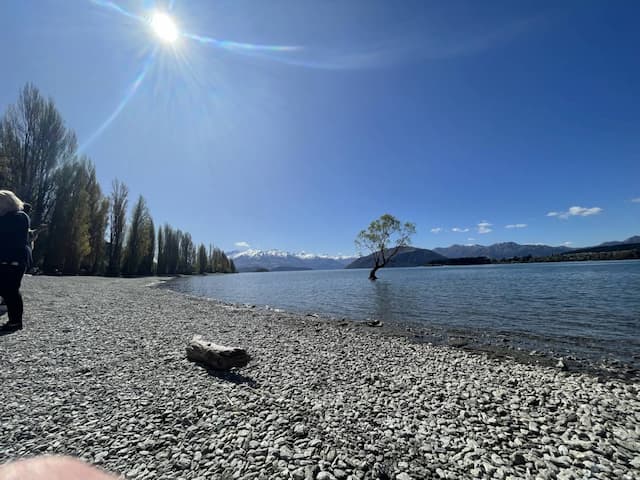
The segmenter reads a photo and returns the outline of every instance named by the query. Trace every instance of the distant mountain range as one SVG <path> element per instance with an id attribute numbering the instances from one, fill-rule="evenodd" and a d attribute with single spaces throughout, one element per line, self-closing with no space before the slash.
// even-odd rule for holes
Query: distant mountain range
<path id="1" fill-rule="evenodd" d="M 517 257 L 547 257 L 571 252 L 594 251 L 602 251 L 611 248 L 619 249 L 621 245 L 640 244 L 640 236 L 633 236 L 625 240 L 605 242 L 595 247 L 575 249 L 564 246 L 532 245 L 512 242 L 497 243 L 489 246 L 475 245 L 453 245 L 449 247 L 430 250 L 414 247 L 403 247 L 387 267 L 409 267 L 420 266 L 446 259 L 476 257 L 487 257 L 491 259 L 499 260 Z M 233 260 L 238 271 L 242 272 L 267 270 L 272 271 L 319 270 L 350 268 L 371 268 L 373 264 L 373 255 L 363 257 L 319 255 L 304 252 L 294 253 L 275 249 L 271 250 L 262 250 L 250 249 L 242 251 L 237 250 L 226 252 L 227 256 Z"/>
<path id="2" fill-rule="evenodd" d="M 632 236 L 623 241 L 613 241 L 601 243 L 599 246 L 601 247 L 608 246 L 613 246 L 627 244 L 636 244 L 640 243 L 640 236 Z"/>
<path id="3" fill-rule="evenodd" d="M 435 248 L 434 251 L 448 258 L 475 257 L 487 257 L 493 259 L 499 259 L 530 256 L 535 257 L 541 257 L 561 254 L 570 251 L 571 248 L 563 246 L 532 245 L 520 244 L 513 242 L 504 242 L 487 246 L 477 245 L 454 245 L 444 248 Z"/>
<path id="4" fill-rule="evenodd" d="M 477 245 L 455 245 L 444 248 L 436 248 L 432 250 L 449 258 L 476 257 L 486 257 L 498 260 L 516 257 L 546 257 L 571 252 L 575 249 L 564 246 L 554 246 L 530 244 L 520 244 L 513 242 L 505 242 L 503 243 L 498 243 L 487 246 Z M 633 236 L 621 241 L 613 241 L 601 243 L 598 247 L 609 247 L 628 244 L 633 244 L 640 243 L 640 236 Z"/>
<path id="5" fill-rule="evenodd" d="M 261 270 L 278 271 L 342 269 L 357 257 L 320 255 L 312 254 L 304 252 L 294 253 L 274 249 L 270 250 L 264 250 L 248 249 L 250 250 L 226 252 L 227 256 L 233 260 L 237 270 L 241 272 L 257 271 Z"/>
<path id="6" fill-rule="evenodd" d="M 444 256 L 431 250 L 412 247 L 402 247 L 399 251 L 386 266 L 389 267 L 406 267 L 423 266 L 433 261 L 442 260 L 447 260 Z M 372 268 L 374 265 L 374 259 L 373 255 L 368 255 L 355 260 L 346 266 L 346 268 Z"/>

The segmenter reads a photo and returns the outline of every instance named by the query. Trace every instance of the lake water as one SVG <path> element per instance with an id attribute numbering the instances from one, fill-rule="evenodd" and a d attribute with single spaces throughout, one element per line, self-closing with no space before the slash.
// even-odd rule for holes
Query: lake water
<path id="1" fill-rule="evenodd" d="M 379 281 L 368 281 L 366 270 L 346 270 L 250 273 L 231 275 L 197 276 L 182 278 L 170 283 L 170 288 L 189 294 L 236 303 L 265 306 L 303 313 L 317 312 L 340 319 L 379 319 L 387 324 L 408 325 L 444 335 L 463 334 L 471 338 L 499 339 L 516 348 L 537 349 L 559 355 L 576 355 L 580 358 L 617 360 L 638 367 L 640 363 L 640 261 L 617 261 L 613 262 L 582 262 L 384 269 L 379 271 Z"/>

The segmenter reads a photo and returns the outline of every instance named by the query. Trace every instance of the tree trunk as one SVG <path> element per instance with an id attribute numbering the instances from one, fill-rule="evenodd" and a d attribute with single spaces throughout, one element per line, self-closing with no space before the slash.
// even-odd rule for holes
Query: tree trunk
<path id="1" fill-rule="evenodd" d="M 370 272 L 369 276 L 369 280 L 373 281 L 377 280 L 376 272 L 382 267 L 376 264 Z"/>

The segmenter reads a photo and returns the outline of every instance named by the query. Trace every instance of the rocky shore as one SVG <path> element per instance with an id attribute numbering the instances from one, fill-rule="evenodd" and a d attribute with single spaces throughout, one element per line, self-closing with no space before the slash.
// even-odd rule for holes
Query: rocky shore
<path id="1" fill-rule="evenodd" d="M 130 279 L 26 277 L 23 284 L 26 305 L 25 330 L 0 337 L 0 461 L 44 454 L 70 454 L 131 479 L 399 479 L 449 478 L 640 479 L 640 399 L 638 384 L 564 372 L 556 368 L 524 364 L 449 347 L 412 343 L 406 338 L 382 335 L 377 329 L 274 311 L 229 305 L 189 297 L 149 286 L 150 279 Z M 185 359 L 185 346 L 195 333 L 221 344 L 246 347 L 254 359 L 246 368 L 228 374 L 213 373 Z"/>

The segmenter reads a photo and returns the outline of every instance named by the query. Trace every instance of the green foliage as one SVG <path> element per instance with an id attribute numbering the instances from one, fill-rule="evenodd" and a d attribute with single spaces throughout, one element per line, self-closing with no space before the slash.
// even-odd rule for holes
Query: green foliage
<path id="1" fill-rule="evenodd" d="M 2 150 L 0 150 L 0 184 L 1 188 L 13 188 L 13 180 L 9 163 L 9 158 L 2 154 Z M 1 149 L 1 143 L 0 146 Z"/>
<path id="2" fill-rule="evenodd" d="M 126 214 L 128 202 L 128 187 L 117 179 L 112 182 L 111 205 L 109 219 L 110 230 L 109 253 L 109 259 L 107 273 L 116 276 L 120 274 L 124 239 L 126 226 Z"/>
<path id="3" fill-rule="evenodd" d="M 375 273 L 379 268 L 383 268 L 398 252 L 401 247 L 410 245 L 411 241 L 411 236 L 415 234 L 415 224 L 408 222 L 403 223 L 391 214 L 384 214 L 379 218 L 371 222 L 368 228 L 360 231 L 355 240 L 356 246 L 359 252 L 365 252 L 373 255 L 374 261 L 374 267 L 370 273 L 370 279 L 375 280 L 376 278 Z"/>
<path id="4" fill-rule="evenodd" d="M 91 252 L 84 263 L 85 269 L 88 273 L 95 274 L 104 272 L 105 249 L 106 245 L 105 238 L 110 203 L 108 198 L 104 197 L 96 177 L 95 167 L 90 163 L 88 171 L 89 175 L 87 186 L 89 214 L 89 223 L 88 227 L 89 237 L 89 242 L 91 246 Z"/>
<path id="5" fill-rule="evenodd" d="M 21 90 L 16 105 L 10 105 L 0 122 L 0 156 L 5 158 L 10 174 L 4 173 L 4 180 L 8 182 L 2 186 L 12 190 L 22 199 L 28 199 L 33 208 L 31 215 L 33 224 L 37 225 L 48 220 L 53 207 L 56 170 L 58 166 L 64 162 L 73 160 L 76 155 L 77 144 L 75 134 L 66 128 L 63 120 L 52 99 L 45 99 L 34 85 L 28 84 Z"/>
<path id="6" fill-rule="evenodd" d="M 153 260 L 155 245 L 155 235 L 153 222 L 144 198 L 140 196 L 133 208 L 124 253 L 124 257 L 122 269 L 122 273 L 126 275 L 148 275 L 152 273 Z"/>
<path id="7" fill-rule="evenodd" d="M 210 246 L 209 261 L 209 271 L 213 273 L 235 273 L 235 266 L 232 266 L 232 262 L 228 258 L 223 251 L 218 248 L 214 248 L 213 246 Z"/>
<path id="8" fill-rule="evenodd" d="M 139 275 L 152 275 L 155 271 L 154 259 L 156 251 L 155 238 L 155 226 L 153 220 L 149 214 L 147 221 L 144 226 L 143 235 L 146 236 L 146 252 L 143 256 L 138 272 Z"/>
<path id="9" fill-rule="evenodd" d="M 157 274 L 162 275 L 167 273 L 166 264 L 166 258 L 165 243 L 163 229 L 162 227 L 158 229 L 157 239 L 158 247 L 157 267 L 157 271 L 156 269 Z"/>
<path id="10" fill-rule="evenodd" d="M 207 250 L 204 244 L 200 244 L 198 248 L 197 259 L 197 271 L 199 274 L 203 274 L 207 273 L 208 268 L 208 259 Z"/>
<path id="11" fill-rule="evenodd" d="M 640 244 L 635 243 L 633 244 L 625 244 L 593 247 L 570 251 L 563 253 L 550 256 L 538 257 L 516 257 L 494 260 L 494 263 L 528 263 L 551 262 L 593 261 L 602 261 L 623 260 L 640 259 Z"/>
<path id="12" fill-rule="evenodd" d="M 162 228 L 162 233 L 158 235 L 158 274 L 170 274 L 168 275 L 181 274 L 206 273 L 210 270 L 207 269 L 206 248 L 202 244 L 196 249 L 190 234 L 180 230 L 176 230 L 167 224 Z"/>
<path id="13" fill-rule="evenodd" d="M 97 180 L 95 167 L 88 158 L 78 158 L 75 133 L 67 128 L 52 99 L 45 99 L 34 85 L 28 84 L 22 90 L 15 105 L 10 105 L 0 120 L 0 188 L 13 190 L 21 199 L 32 204 L 32 225 L 49 224 L 39 236 L 35 245 L 34 260 L 37 267 L 49 273 L 131 275 L 182 274 L 235 271 L 233 264 L 220 250 L 211 248 L 208 253 L 203 244 L 197 250 L 189 233 L 174 229 L 167 224 L 157 230 L 157 264 L 156 260 L 156 234 L 154 222 L 144 199 L 141 195 L 132 209 L 130 224 L 127 228 L 128 188 L 124 183 L 114 179 L 109 197 L 105 197 Z"/>
<path id="14" fill-rule="evenodd" d="M 178 268 L 180 273 L 191 275 L 194 271 L 196 256 L 195 247 L 193 243 L 191 235 L 187 232 L 181 234 L 180 242 Z"/>
<path id="15" fill-rule="evenodd" d="M 159 273 L 172 275 L 178 273 L 179 247 L 181 232 L 175 230 L 167 224 L 164 225 L 164 246 L 163 253 L 165 269 Z"/>
<path id="16" fill-rule="evenodd" d="M 88 189 L 90 182 L 90 164 L 86 161 L 67 161 L 56 173 L 54 181 L 56 198 L 51 216 L 51 224 L 48 234 L 47 250 L 44 259 L 44 269 L 48 272 L 59 272 L 71 274 L 79 273 L 81 262 L 91 254 L 89 223 L 90 214 Z"/>

